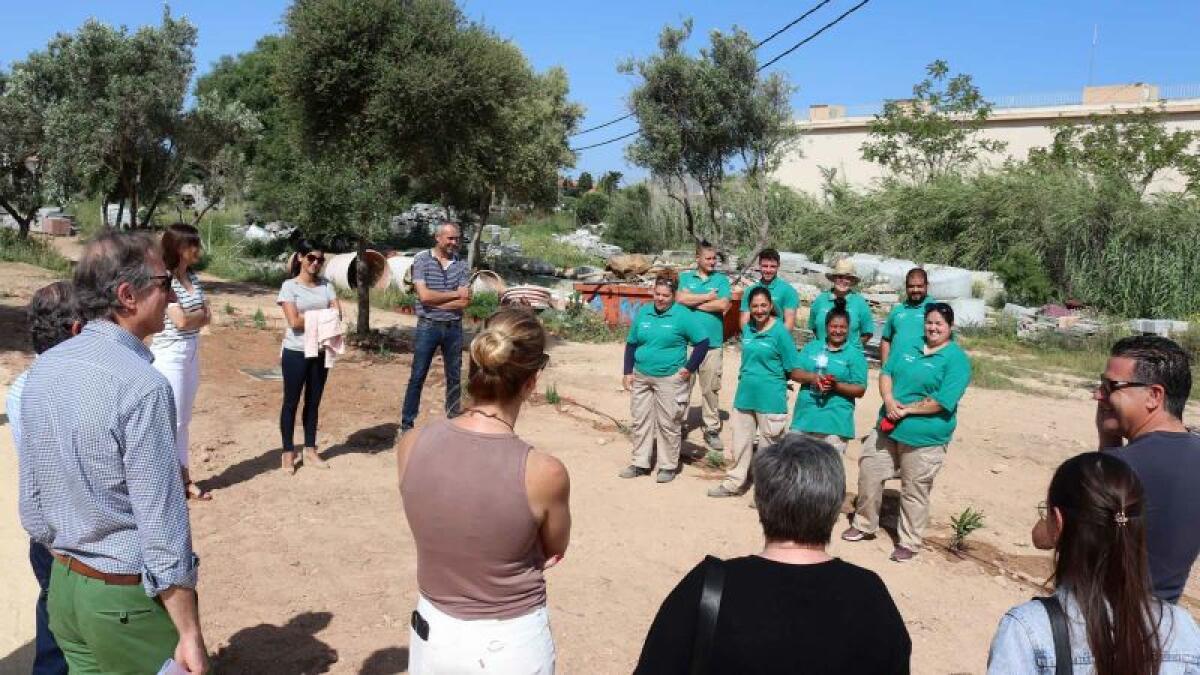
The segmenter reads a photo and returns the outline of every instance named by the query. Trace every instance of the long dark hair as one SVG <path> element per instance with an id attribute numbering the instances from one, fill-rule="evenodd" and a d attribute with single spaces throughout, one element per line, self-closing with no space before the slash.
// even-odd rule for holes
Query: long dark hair
<path id="1" fill-rule="evenodd" d="M 1097 452 L 1088 452 L 1067 460 L 1056 470 L 1049 487 L 1047 505 L 1062 512 L 1062 528 L 1055 550 L 1054 584 L 1069 589 L 1085 618 L 1087 638 L 1098 675 L 1151 675 L 1158 672 L 1162 657 L 1158 628 L 1159 616 L 1164 612 L 1161 603 L 1152 597 L 1145 539 L 1143 490 L 1134 472 L 1122 460 Z"/>

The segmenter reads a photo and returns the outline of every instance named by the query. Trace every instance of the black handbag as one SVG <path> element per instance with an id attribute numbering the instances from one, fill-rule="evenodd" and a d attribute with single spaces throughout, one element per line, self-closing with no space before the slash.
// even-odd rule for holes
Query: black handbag
<path id="1" fill-rule="evenodd" d="M 1060 602 L 1056 596 L 1033 598 L 1043 605 L 1049 617 L 1054 644 L 1056 664 L 1055 675 L 1072 675 L 1073 671 L 1069 629 L 1065 612 Z"/>
<path id="2" fill-rule="evenodd" d="M 714 637 L 723 591 L 725 572 L 723 561 L 713 556 L 706 556 L 704 563 L 704 580 L 698 608 L 696 631 L 691 662 L 691 675 L 708 675 Z"/>

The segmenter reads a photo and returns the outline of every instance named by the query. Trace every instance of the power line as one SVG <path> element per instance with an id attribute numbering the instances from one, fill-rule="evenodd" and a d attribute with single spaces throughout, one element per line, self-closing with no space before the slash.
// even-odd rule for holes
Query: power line
<path id="1" fill-rule="evenodd" d="M 824 0 L 811 8 L 799 17 L 776 31 L 766 38 L 755 44 L 753 49 L 755 50 L 794 26 L 821 8 L 828 4 L 831 0 Z"/>
<path id="2" fill-rule="evenodd" d="M 593 144 L 576 148 L 571 148 L 571 152 L 577 152 L 613 143 L 639 134 L 641 130 L 639 129 L 633 131 L 618 137 Z"/>
<path id="3" fill-rule="evenodd" d="M 759 66 L 756 72 L 760 72 L 774 64 L 814 39 L 830 28 L 834 26 L 870 2 L 872 0 L 861 0 L 860 2 L 786 50 L 765 63 Z M 590 145 L 571 149 L 572 153 L 606 145 L 640 134 L 640 128 L 627 134 Z M 621 120 L 618 119 L 600 126 L 606 126 Z M 631 113 L 620 119 L 625 119 L 633 115 Z M 782 31 L 778 32 L 767 39 L 770 39 Z M 766 40 L 758 44 L 764 44 Z M 818 8 L 814 8 L 810 13 Z"/>
<path id="4" fill-rule="evenodd" d="M 756 71 L 760 72 L 815 38 L 828 29 L 840 22 L 853 13 L 870 2 L 870 0 L 862 0 L 858 4 L 854 6 L 804 39 L 794 45 L 759 67 Z"/>
<path id="5" fill-rule="evenodd" d="M 596 130 L 610 126 L 633 116 L 632 112 L 611 121 L 581 130 L 570 135 L 572 137 L 585 134 Z"/>
<path id="6" fill-rule="evenodd" d="M 757 50 L 761 46 L 774 39 L 799 23 L 812 14 L 831 2 L 833 0 L 822 0 L 800 16 L 776 31 L 766 38 L 755 44 L 751 51 Z M 633 112 L 627 114 L 604 123 L 581 130 L 570 135 L 571 138 L 604 128 L 625 120 L 633 116 Z"/>

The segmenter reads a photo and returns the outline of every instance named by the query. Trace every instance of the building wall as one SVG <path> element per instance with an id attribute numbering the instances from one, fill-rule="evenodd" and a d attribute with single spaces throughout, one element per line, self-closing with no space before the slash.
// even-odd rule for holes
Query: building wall
<path id="1" fill-rule="evenodd" d="M 804 132 L 798 145 L 799 153 L 794 153 L 785 160 L 775 175 L 777 180 L 795 189 L 820 195 L 824 181 L 822 168 L 835 169 L 837 177 L 858 188 L 867 187 L 887 174 L 883 168 L 862 158 L 861 147 L 868 138 L 868 126 L 874 117 L 867 116 L 820 119 L 827 114 L 814 108 L 812 118 L 799 123 Z M 1150 103 L 1107 105 L 1087 104 L 1040 108 L 1015 108 L 996 111 L 986 123 L 981 133 L 985 137 L 1006 142 L 1008 146 L 1003 153 L 992 154 L 984 163 L 995 167 L 1008 158 L 1025 160 L 1031 148 L 1048 146 L 1052 142 L 1055 124 L 1064 121 L 1084 121 L 1090 114 L 1108 114 L 1140 110 Z M 1163 102 L 1163 122 L 1169 130 L 1183 129 L 1200 132 L 1200 99 Z M 1184 178 L 1174 171 L 1161 173 L 1150 186 L 1150 191 L 1179 191 L 1187 185 Z"/>

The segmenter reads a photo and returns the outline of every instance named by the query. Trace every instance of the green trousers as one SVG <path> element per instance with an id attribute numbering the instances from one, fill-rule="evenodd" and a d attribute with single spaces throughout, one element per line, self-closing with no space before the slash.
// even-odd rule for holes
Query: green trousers
<path id="1" fill-rule="evenodd" d="M 142 585 L 109 585 L 71 571 L 56 559 L 52 569 L 48 603 L 50 629 L 64 654 L 72 675 L 101 674 L 155 675 L 166 660 L 173 657 L 179 636 L 166 610 L 160 602 L 146 595 Z"/>

